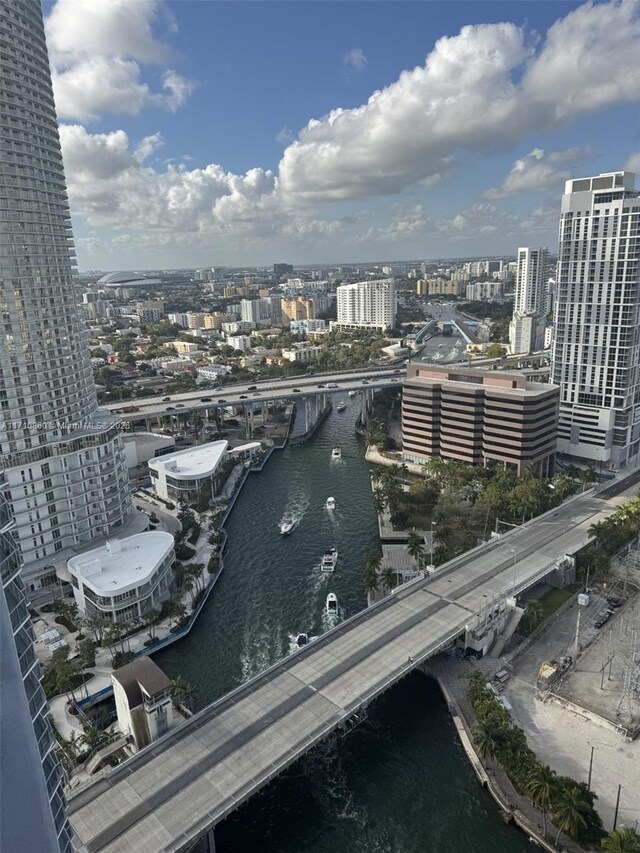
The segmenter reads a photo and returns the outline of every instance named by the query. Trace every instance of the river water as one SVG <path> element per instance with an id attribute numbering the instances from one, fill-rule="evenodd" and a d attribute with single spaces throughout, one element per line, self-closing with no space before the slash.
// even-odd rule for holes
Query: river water
<path id="1" fill-rule="evenodd" d="M 308 444 L 274 452 L 261 473 L 250 474 L 227 523 L 228 537 L 224 571 L 190 636 L 154 658 L 172 678 L 180 674 L 197 688 L 196 707 L 210 703 L 277 660 L 288 651 L 291 638 L 302 630 L 312 636 L 326 629 L 325 603 L 328 590 L 336 592 L 343 616 L 351 615 L 366 605 L 363 580 L 366 552 L 377 544 L 377 530 L 363 445 L 353 431 L 360 398 L 352 398 L 345 413 L 333 412 Z M 531 846 L 518 830 L 504 825 L 490 796 L 479 787 L 457 740 L 436 684 L 421 676 L 413 674 L 372 704 L 368 720 L 346 738 L 332 737 L 250 801 L 216 829 L 217 853 L 505 853 L 529 850 Z M 318 566 L 325 548 L 338 547 L 339 563 L 334 575 L 321 574 Z M 294 515 L 298 522 L 291 536 L 281 537 L 277 523 L 284 514 Z M 334 444 L 342 448 L 342 461 L 330 459 Z M 333 514 L 324 509 L 327 496 L 337 500 Z"/>

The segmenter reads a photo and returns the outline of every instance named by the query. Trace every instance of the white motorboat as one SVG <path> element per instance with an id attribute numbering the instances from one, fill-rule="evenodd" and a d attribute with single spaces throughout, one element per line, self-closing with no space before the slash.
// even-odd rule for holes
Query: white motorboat
<path id="1" fill-rule="evenodd" d="M 357 396 L 357 391 L 353 390 L 349 390 L 348 395 L 349 397 L 353 397 Z"/>
<path id="2" fill-rule="evenodd" d="M 296 635 L 290 635 L 289 638 L 290 642 L 289 647 L 289 653 L 292 654 L 307 646 L 311 642 L 319 638 L 316 636 L 310 636 L 306 633 L 302 632 Z"/>
<path id="3" fill-rule="evenodd" d="M 345 411 L 347 407 L 347 403 L 345 401 L 341 401 L 338 405 L 337 408 L 337 412 L 341 412 Z"/>
<path id="4" fill-rule="evenodd" d="M 341 451 L 340 447 L 334 447 L 332 451 L 331 457 L 332 459 L 337 460 L 341 459 Z"/>
<path id="5" fill-rule="evenodd" d="M 290 516 L 284 516 L 280 522 L 279 527 L 280 531 L 283 536 L 290 534 L 293 529 L 295 525 L 295 519 Z"/>
<path id="6" fill-rule="evenodd" d="M 321 565 L 321 570 L 324 572 L 334 572 L 338 559 L 338 552 L 335 547 L 324 552 Z"/>
<path id="7" fill-rule="evenodd" d="M 326 509 L 330 511 L 334 510 L 335 508 L 336 503 L 334 498 L 330 496 L 330 497 L 327 498 L 326 503 Z"/>
<path id="8" fill-rule="evenodd" d="M 326 612 L 328 616 L 333 617 L 338 616 L 338 600 L 336 595 L 332 592 L 327 594 L 326 605 Z"/>

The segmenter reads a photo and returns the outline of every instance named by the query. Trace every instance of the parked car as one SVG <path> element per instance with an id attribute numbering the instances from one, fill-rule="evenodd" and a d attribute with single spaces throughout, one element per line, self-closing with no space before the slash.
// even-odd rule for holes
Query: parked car
<path id="1" fill-rule="evenodd" d="M 622 606 L 624 599 L 618 596 L 609 596 L 606 600 L 610 607 L 616 609 Z"/>
<path id="2" fill-rule="evenodd" d="M 598 618 L 594 623 L 595 628 L 597 629 L 601 629 L 607 622 L 609 617 L 604 618 Z"/>

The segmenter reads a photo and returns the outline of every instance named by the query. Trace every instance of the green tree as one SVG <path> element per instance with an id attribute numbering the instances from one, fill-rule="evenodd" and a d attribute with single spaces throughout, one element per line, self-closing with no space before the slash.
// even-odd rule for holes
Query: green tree
<path id="1" fill-rule="evenodd" d="M 413 530 L 409 532 L 407 540 L 407 551 L 412 558 L 417 561 L 418 567 L 420 569 L 425 553 L 425 548 L 423 539 Z"/>
<path id="2" fill-rule="evenodd" d="M 77 649 L 81 663 L 85 667 L 94 667 L 95 663 L 96 649 L 97 645 L 91 638 L 84 638 L 77 643 Z"/>
<path id="3" fill-rule="evenodd" d="M 391 567 L 387 566 L 380 573 L 379 577 L 381 586 L 384 591 L 388 592 L 396 586 L 397 582 L 397 574 Z"/>
<path id="4" fill-rule="evenodd" d="M 184 704 L 191 710 L 191 704 L 197 692 L 195 688 L 181 676 L 177 676 L 171 683 L 171 694 L 174 701 L 174 705 Z"/>
<path id="5" fill-rule="evenodd" d="M 628 827 L 609 833 L 601 842 L 602 850 L 606 853 L 640 853 L 640 837 L 633 828 Z"/>
<path id="6" fill-rule="evenodd" d="M 369 551 L 367 555 L 365 570 L 365 590 L 368 595 L 374 595 L 377 591 L 379 584 L 379 579 L 378 575 L 382 558 L 378 552 L 374 551 Z"/>
<path id="7" fill-rule="evenodd" d="M 541 621 L 544 617 L 544 607 L 541 601 L 532 599 L 526 602 L 524 616 L 530 629 L 531 628 Z"/>
<path id="8" fill-rule="evenodd" d="M 561 788 L 558 795 L 554 799 L 553 808 L 553 818 L 558 830 L 555 842 L 557 847 L 560 833 L 564 832 L 574 839 L 586 828 L 587 824 L 584 816 L 589 810 L 589 805 L 580 787 L 574 782 L 570 782 Z"/>
<path id="9" fill-rule="evenodd" d="M 161 612 L 155 608 L 151 608 L 143 614 L 143 618 L 145 625 L 149 629 L 148 634 L 149 638 L 153 641 L 156 637 L 156 627 L 161 618 Z"/>
<path id="10" fill-rule="evenodd" d="M 375 487 L 373 490 L 373 505 L 375 510 L 377 514 L 383 514 L 386 504 L 385 496 L 383 490 L 379 487 Z"/>
<path id="11" fill-rule="evenodd" d="M 536 806 L 542 810 L 543 818 L 543 837 L 546 837 L 546 816 L 552 805 L 554 797 L 557 780 L 556 775 L 549 766 L 538 763 L 528 779 L 526 786 L 526 791 L 529 795 Z"/>
<path id="12" fill-rule="evenodd" d="M 103 644 L 105 630 L 106 631 L 111 623 L 108 617 L 100 612 L 96 612 L 88 617 L 86 617 L 85 624 L 93 634 L 96 642 L 99 646 Z"/>
<path id="13" fill-rule="evenodd" d="M 497 728 L 486 721 L 479 724 L 474 733 L 474 740 L 480 755 L 486 759 L 493 759 L 496 755 L 498 751 L 498 745 L 499 741 Z"/>
<path id="14" fill-rule="evenodd" d="M 503 358 L 506 354 L 506 348 L 496 342 L 490 344 L 487 348 L 484 355 L 488 358 Z"/>

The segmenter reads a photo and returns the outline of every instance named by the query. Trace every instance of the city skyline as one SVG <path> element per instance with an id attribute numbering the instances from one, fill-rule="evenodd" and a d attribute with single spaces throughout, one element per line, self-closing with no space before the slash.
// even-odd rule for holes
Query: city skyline
<path id="1" fill-rule="evenodd" d="M 264 265 L 279 261 L 316 264 L 366 257 L 490 256 L 513 253 L 518 245 L 557 245 L 558 198 L 567 177 L 624 169 L 639 171 L 636 117 L 640 88 L 635 59 L 640 45 L 638 2 L 519 4 L 512 12 L 502 4 L 370 4 L 365 17 L 360 4 L 215 4 L 159 2 L 84 4 L 75 0 L 57 0 L 44 6 L 80 269 L 174 268 L 213 265 Z"/>

